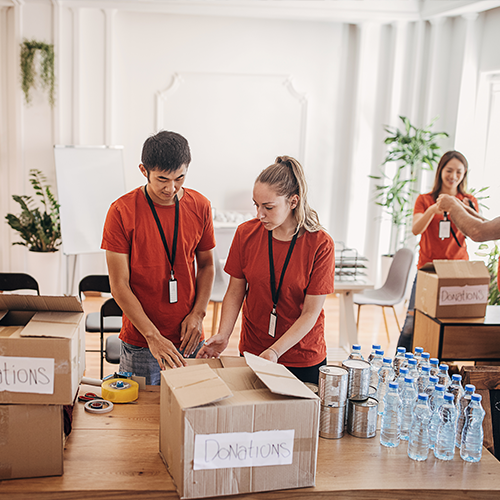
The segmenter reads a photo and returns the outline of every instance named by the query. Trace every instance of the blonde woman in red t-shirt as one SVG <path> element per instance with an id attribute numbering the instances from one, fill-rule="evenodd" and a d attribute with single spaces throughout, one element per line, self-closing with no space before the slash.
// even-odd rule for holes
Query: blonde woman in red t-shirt
<path id="1" fill-rule="evenodd" d="M 456 226 L 451 220 L 449 234 L 444 238 L 440 238 L 440 222 L 449 218 L 436 202 L 440 194 L 446 194 L 457 198 L 468 211 L 478 211 L 478 201 L 471 195 L 466 192 L 466 184 L 468 165 L 466 158 L 459 151 L 448 151 L 441 158 L 438 165 L 432 191 L 418 196 L 414 208 L 412 229 L 413 235 L 421 235 L 418 266 L 418 270 L 427 263 L 437 259 L 456 260 L 469 260 L 464 234 Z M 397 346 L 404 346 L 408 350 L 412 349 L 414 319 L 414 310 L 416 281 L 415 277 L 406 318 Z"/>
<path id="2" fill-rule="evenodd" d="M 241 354 L 246 351 L 286 366 L 301 380 L 317 383 L 320 365 L 326 364 L 326 346 L 324 338 L 324 318 L 323 305 L 327 294 L 332 293 L 334 285 L 334 246 L 332 238 L 321 228 L 317 214 L 307 203 L 307 186 L 303 169 L 298 161 L 290 157 L 284 156 L 277 158 L 274 164 L 262 171 L 254 184 L 253 199 L 257 212 L 257 217 L 239 226 L 234 237 L 224 270 L 231 276 L 229 286 L 223 301 L 219 332 L 207 341 L 200 351 L 198 357 L 218 357 L 227 346 L 240 310 L 243 305 L 239 350 Z"/>

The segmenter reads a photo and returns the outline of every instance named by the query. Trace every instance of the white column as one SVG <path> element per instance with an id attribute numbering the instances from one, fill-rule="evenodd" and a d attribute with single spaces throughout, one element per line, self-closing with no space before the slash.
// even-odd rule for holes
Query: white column
<path id="1" fill-rule="evenodd" d="M 73 55 L 72 59 L 73 67 L 73 85 L 72 100 L 73 104 L 72 111 L 72 142 L 75 146 L 80 144 L 80 131 L 81 105 L 80 82 L 80 8 L 72 8 L 73 20 Z"/>
<path id="2" fill-rule="evenodd" d="M 114 17 L 116 13 L 116 9 L 104 9 L 105 19 L 105 83 L 104 98 L 105 102 L 104 117 L 104 143 L 109 146 L 113 144 L 114 139 L 113 134 L 113 114 L 114 110 L 113 91 L 113 79 L 114 75 L 113 56 L 114 26 Z"/>

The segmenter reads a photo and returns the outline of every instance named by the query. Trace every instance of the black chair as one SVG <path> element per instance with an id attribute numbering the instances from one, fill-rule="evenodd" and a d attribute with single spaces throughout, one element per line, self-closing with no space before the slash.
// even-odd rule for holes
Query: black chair
<path id="1" fill-rule="evenodd" d="M 0 273 L 0 291 L 32 290 L 36 291 L 39 296 L 40 294 L 39 286 L 35 278 L 27 274 L 23 273 Z"/>
<path id="2" fill-rule="evenodd" d="M 100 312 L 100 340 L 101 344 L 100 355 L 100 378 L 103 379 L 104 363 L 104 358 L 108 363 L 119 364 L 120 360 L 120 341 L 118 335 L 110 335 L 105 338 L 105 319 L 118 318 L 121 320 L 122 313 L 123 314 L 121 309 L 113 298 L 109 298 L 101 307 Z"/>

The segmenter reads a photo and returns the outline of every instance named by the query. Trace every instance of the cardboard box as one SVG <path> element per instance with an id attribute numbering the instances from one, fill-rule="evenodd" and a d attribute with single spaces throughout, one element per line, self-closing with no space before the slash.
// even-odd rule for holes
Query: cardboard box
<path id="1" fill-rule="evenodd" d="M 0 403 L 9 404 L 54 404 L 59 405 L 72 404 L 85 368 L 85 355 L 84 316 L 82 305 L 77 297 L 66 297 L 0 294 Z"/>
<path id="2" fill-rule="evenodd" d="M 181 498 L 197 498 L 282 489 L 314 486 L 318 446 L 319 398 L 284 367 L 245 352 L 246 366 L 241 366 L 243 359 L 197 360 L 202 363 L 162 372 L 161 388 L 160 453 L 173 478 Z"/>
<path id="3" fill-rule="evenodd" d="M 427 264 L 418 271 L 415 301 L 415 308 L 430 316 L 438 318 L 473 317 L 484 317 L 488 300 L 488 294 L 490 278 L 488 271 L 483 262 L 479 261 L 451 260 L 436 260 L 431 264 Z"/>
<path id="4" fill-rule="evenodd" d="M 56 405 L 0 405 L 0 480 L 8 479 L 37 477 L 59 475 L 63 475 L 63 413 L 62 406 Z"/>

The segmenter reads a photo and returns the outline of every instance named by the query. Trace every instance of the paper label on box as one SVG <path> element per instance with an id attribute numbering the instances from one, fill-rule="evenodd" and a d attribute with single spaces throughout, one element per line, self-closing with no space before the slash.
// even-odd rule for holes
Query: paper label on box
<path id="1" fill-rule="evenodd" d="M 489 286 L 486 284 L 482 285 L 478 285 L 468 286 L 470 285 L 459 286 L 441 287 L 439 295 L 439 306 L 460 305 L 485 304 L 488 300 Z"/>
<path id="2" fill-rule="evenodd" d="M 248 467 L 292 464 L 293 460 L 294 429 L 289 430 L 278 430 L 266 431 L 207 434 L 203 435 L 199 434 L 195 436 L 194 459 L 194 470 Z"/>
<path id="3" fill-rule="evenodd" d="M 52 358 L 35 358 L 8 356 L 0 356 L 0 391 L 24 393 L 54 394 L 54 372 L 55 360 Z"/>

